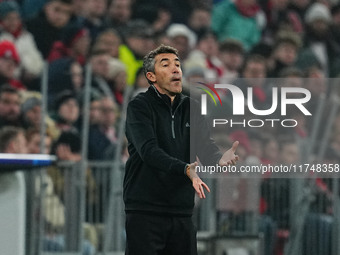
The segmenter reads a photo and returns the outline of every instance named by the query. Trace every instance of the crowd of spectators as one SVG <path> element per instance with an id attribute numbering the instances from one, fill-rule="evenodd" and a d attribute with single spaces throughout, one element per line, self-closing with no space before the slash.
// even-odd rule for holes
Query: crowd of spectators
<path id="1" fill-rule="evenodd" d="M 337 78 L 340 74 L 340 5 L 339 1 L 323 0 L 163 0 L 155 1 L 141 0 L 1 0 L 0 5 L 0 128 L 19 127 L 26 132 L 27 152 L 38 153 L 41 138 L 38 132 L 42 121 L 46 124 L 45 151 L 57 154 L 63 160 L 80 161 L 79 149 L 83 115 L 82 111 L 86 64 L 90 65 L 92 70 L 89 117 L 88 160 L 112 160 L 115 154 L 118 138 L 118 122 L 124 102 L 124 92 L 129 85 L 133 88 L 132 97 L 150 87 L 142 71 L 143 56 L 151 50 L 161 44 L 171 45 L 178 49 L 182 64 L 184 93 L 189 93 L 191 87 L 198 81 L 210 84 L 235 82 L 247 95 L 247 88 L 252 86 L 254 107 L 258 109 L 269 109 L 272 102 L 272 87 L 304 87 L 312 93 L 312 99 L 306 107 L 315 115 L 319 96 L 340 93 L 329 78 Z M 308 143 L 313 127 L 313 117 L 308 118 L 295 109 L 290 109 L 287 114 L 289 118 L 298 120 L 298 125 L 292 129 L 272 128 L 223 128 L 213 135 L 222 150 L 229 147 L 233 140 L 240 140 L 238 151 L 241 163 L 284 164 L 298 163 L 306 159 L 305 150 L 300 149 Z M 340 114 L 336 116 L 327 145 L 326 154 L 322 162 L 338 162 L 340 155 Z M 48 62 L 48 115 L 41 119 L 42 101 L 40 90 L 44 69 Z M 263 192 L 260 209 L 262 214 L 273 216 L 273 209 L 265 196 L 269 192 Z M 230 101 L 223 110 L 230 112 L 232 99 L 229 94 L 219 91 L 225 101 Z M 262 190 L 279 187 L 265 179 Z M 327 184 L 322 180 L 317 181 L 321 191 L 327 190 Z M 60 143 L 59 137 L 65 135 L 75 138 Z M 319 121 L 326 124 L 329 114 L 323 114 Z M 122 161 L 127 158 L 126 149 L 122 149 Z M 332 102 L 327 101 L 326 112 L 331 110 Z M 280 222 L 280 228 L 287 228 L 285 223 Z M 279 201 L 282 190 L 276 193 Z M 319 136 L 316 144 L 324 138 Z M 311 148 L 314 155 L 319 152 Z M 283 220 L 281 216 L 273 220 Z M 327 213 L 326 207 L 321 213 Z"/>
<path id="2" fill-rule="evenodd" d="M 9 125 L 39 128 L 41 107 L 40 88 L 44 64 L 49 62 L 48 75 L 48 128 L 54 141 L 61 132 L 72 130 L 80 131 L 82 115 L 81 110 L 85 77 L 84 72 L 86 63 L 91 64 L 92 72 L 90 121 L 91 125 L 90 136 L 94 135 L 103 145 L 102 151 L 108 147 L 111 152 L 116 140 L 116 124 L 123 103 L 123 96 L 126 86 L 133 86 L 135 94 L 147 89 L 148 84 L 143 76 L 142 59 L 146 53 L 161 43 L 171 45 L 178 49 L 181 58 L 184 77 L 184 91 L 188 93 L 193 81 L 200 79 L 211 84 L 235 81 L 246 93 L 247 83 L 243 78 L 256 78 L 260 81 L 254 86 L 254 105 L 270 106 L 271 88 L 263 78 L 333 78 L 339 75 L 340 35 L 340 5 L 329 1 L 313 1 L 309 0 L 289 1 L 247 1 L 243 0 L 203 1 L 159 1 L 155 4 L 146 0 L 105 0 L 69 1 L 65 0 L 33 1 L 20 1 L 6 0 L 0 2 L 1 31 L 0 36 L 0 68 L 2 96 L 9 112 L 1 113 L 1 126 Z M 316 95 L 330 92 L 331 87 L 321 82 L 315 85 L 299 83 Z M 102 159 L 110 154 L 90 152 L 89 159 Z M 296 131 L 301 136 L 306 136 L 309 129 L 301 122 L 300 129 Z M 5 97 L 15 97 L 17 90 L 18 96 L 12 106 Z M 8 92 L 11 86 L 14 92 Z M 105 106 L 110 99 L 109 107 Z M 298 83 L 298 79 L 290 79 Z M 111 116 L 104 116 L 111 112 Z"/>

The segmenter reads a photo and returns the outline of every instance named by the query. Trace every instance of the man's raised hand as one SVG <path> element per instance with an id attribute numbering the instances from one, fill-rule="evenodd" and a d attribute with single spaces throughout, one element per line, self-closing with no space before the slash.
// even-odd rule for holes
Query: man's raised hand
<path id="1" fill-rule="evenodd" d="M 221 158 L 219 162 L 219 165 L 222 166 L 235 165 L 239 158 L 237 154 L 236 156 L 235 153 L 239 143 L 238 141 L 235 141 L 230 149 L 225 152 Z"/>

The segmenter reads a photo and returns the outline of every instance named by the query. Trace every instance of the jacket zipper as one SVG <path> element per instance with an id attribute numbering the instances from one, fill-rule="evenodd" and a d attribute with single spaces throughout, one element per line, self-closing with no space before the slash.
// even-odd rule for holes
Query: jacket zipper
<path id="1" fill-rule="evenodd" d="M 169 109 L 170 107 L 170 114 L 172 118 L 171 124 L 172 136 L 174 140 L 176 138 L 175 134 L 174 123 L 174 119 L 176 111 L 181 104 L 182 104 L 183 101 L 184 100 L 180 101 L 173 114 L 172 112 L 172 108 L 170 105 Z M 154 86 L 153 88 L 157 94 L 160 99 L 161 97 L 158 92 L 156 88 Z"/>
<path id="2" fill-rule="evenodd" d="M 172 119 L 171 123 L 172 137 L 174 139 L 176 138 L 175 133 L 174 120 L 175 114 L 177 110 L 182 103 L 184 101 L 179 102 L 179 103 L 173 113 L 172 114 L 172 110 L 170 106 L 170 112 Z"/>
<path id="3" fill-rule="evenodd" d="M 173 139 L 175 139 L 175 135 L 174 124 L 174 115 L 172 115 L 172 120 L 171 124 L 172 130 L 172 135 Z"/>

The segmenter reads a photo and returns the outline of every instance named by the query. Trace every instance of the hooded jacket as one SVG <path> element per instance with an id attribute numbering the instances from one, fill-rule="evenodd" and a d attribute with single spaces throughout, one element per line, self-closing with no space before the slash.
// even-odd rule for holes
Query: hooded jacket
<path id="1" fill-rule="evenodd" d="M 158 214 L 183 215 L 192 216 L 194 204 L 194 191 L 191 180 L 186 176 L 185 171 L 187 164 L 194 162 L 197 155 L 203 164 L 216 164 L 222 156 L 219 150 L 207 132 L 206 124 L 199 114 L 190 114 L 190 98 L 181 94 L 176 96 L 172 105 L 169 97 L 159 93 L 154 86 L 150 86 L 146 93 L 141 93 L 131 100 L 128 106 L 126 125 L 126 134 L 128 141 L 128 149 L 130 156 L 126 164 L 124 182 L 124 199 L 126 212 L 140 212 Z M 200 134 L 192 134 L 196 139 L 190 140 L 190 125 L 201 125 Z M 199 148 L 204 148 L 204 152 Z M 205 152 L 209 150 L 209 155 Z"/>

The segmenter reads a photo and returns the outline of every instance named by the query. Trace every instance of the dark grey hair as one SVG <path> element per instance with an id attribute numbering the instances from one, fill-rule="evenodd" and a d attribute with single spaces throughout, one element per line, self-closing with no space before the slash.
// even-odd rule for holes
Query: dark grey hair
<path id="1" fill-rule="evenodd" d="M 143 62 L 143 69 L 145 77 L 146 77 L 147 72 L 155 72 L 155 57 L 160 54 L 169 53 L 175 54 L 178 58 L 179 57 L 177 49 L 176 49 L 173 47 L 162 44 L 159 47 L 151 51 L 144 57 Z M 149 80 L 148 80 L 149 84 L 154 84 Z"/>

